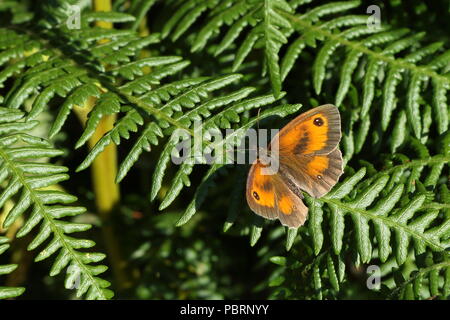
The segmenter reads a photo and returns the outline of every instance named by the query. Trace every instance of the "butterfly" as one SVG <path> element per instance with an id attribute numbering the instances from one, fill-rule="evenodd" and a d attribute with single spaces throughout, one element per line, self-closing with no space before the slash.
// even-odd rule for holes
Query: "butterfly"
<path id="1" fill-rule="evenodd" d="M 246 189 L 246 197 L 249 207 L 257 214 L 269 219 L 279 219 L 284 226 L 298 228 L 304 224 L 308 214 L 308 208 L 302 201 L 303 197 L 302 190 L 314 198 L 318 198 L 326 194 L 337 182 L 343 172 L 342 163 L 342 155 L 338 147 L 341 137 L 341 124 L 339 111 L 334 105 L 326 104 L 312 109 L 300 115 L 283 127 L 270 143 L 266 151 L 270 154 L 271 159 L 278 159 L 278 170 L 269 175 L 264 171 L 270 165 L 258 155 L 251 167 L 248 175 Z M 272 148 L 275 144 L 279 148 Z"/>

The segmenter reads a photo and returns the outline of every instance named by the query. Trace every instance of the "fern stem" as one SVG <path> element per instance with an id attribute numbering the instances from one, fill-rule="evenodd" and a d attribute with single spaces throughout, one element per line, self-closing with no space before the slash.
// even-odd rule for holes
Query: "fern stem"
<path id="1" fill-rule="evenodd" d="M 295 24 L 302 29 L 306 29 L 314 31 L 316 33 L 320 34 L 324 37 L 337 42 L 347 47 L 370 56 L 379 61 L 382 61 L 388 64 L 393 65 L 401 69 L 409 70 L 413 72 L 433 79 L 438 82 L 450 85 L 450 78 L 437 73 L 430 68 L 425 66 L 418 66 L 413 63 L 410 63 L 400 58 L 395 58 L 386 55 L 381 52 L 374 51 L 368 48 L 363 45 L 364 42 L 354 42 L 346 39 L 337 34 L 335 34 L 323 29 L 319 26 L 314 26 L 291 14 L 279 9 L 275 9 L 278 13 L 291 21 L 295 27 Z"/>
<path id="2" fill-rule="evenodd" d="M 119 185 L 114 181 L 117 174 L 117 146 L 114 144 L 109 144 L 98 156 L 94 161 L 91 168 L 96 207 L 103 223 L 102 231 L 108 258 L 109 258 L 114 276 L 117 282 L 117 287 L 119 290 L 128 287 L 130 282 L 126 272 L 124 271 L 125 263 L 121 257 L 119 244 L 111 221 L 111 215 L 120 200 L 120 196 Z M 106 133 L 112 129 L 116 120 L 116 115 L 109 115 L 102 118 L 95 132 L 88 142 L 89 148 L 92 149 L 95 145 Z M 83 109 L 75 108 L 83 124 L 87 122 L 87 115 L 92 109 L 95 104 L 95 100 L 90 98 Z M 94 0 L 94 5 L 95 11 L 111 11 L 112 7 L 110 0 Z M 103 28 L 110 29 L 114 26 L 109 22 L 100 21 L 96 24 Z"/>
<path id="3" fill-rule="evenodd" d="M 399 291 L 407 285 L 412 282 L 419 277 L 430 272 L 434 270 L 439 270 L 445 268 L 450 268 L 450 261 L 443 261 L 443 262 L 435 264 L 431 266 L 424 268 L 420 269 L 415 275 L 404 282 L 400 285 L 398 286 L 389 293 L 388 297 L 392 297 L 393 296 Z"/>
<path id="4" fill-rule="evenodd" d="M 450 161 L 450 156 L 437 155 L 435 156 L 424 159 L 416 159 L 406 163 L 400 164 L 379 172 L 370 178 L 372 181 L 376 179 L 382 175 L 389 175 L 395 171 L 395 170 L 411 168 L 418 167 L 435 165 L 436 164 L 442 164 L 449 163 Z"/>
<path id="5" fill-rule="evenodd" d="M 102 11 L 107 12 L 112 11 L 112 7 L 111 0 L 94 0 L 94 7 L 95 11 Z M 114 25 L 110 22 L 103 21 L 99 21 L 96 23 L 98 27 L 99 27 L 107 29 L 111 29 L 113 26 Z"/>

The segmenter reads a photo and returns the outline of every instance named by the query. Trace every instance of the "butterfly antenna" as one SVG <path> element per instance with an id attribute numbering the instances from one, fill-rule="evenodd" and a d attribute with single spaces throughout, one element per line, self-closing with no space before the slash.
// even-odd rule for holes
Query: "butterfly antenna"
<path id="1" fill-rule="evenodd" d="M 259 120 L 261 108 L 258 109 L 257 120 L 257 127 L 259 133 Z"/>
<path id="2" fill-rule="evenodd" d="M 257 120 L 257 138 L 256 155 L 258 160 L 259 158 L 259 150 L 258 145 L 259 147 L 259 132 L 260 128 L 259 127 L 259 120 L 261 108 L 258 109 Z"/>

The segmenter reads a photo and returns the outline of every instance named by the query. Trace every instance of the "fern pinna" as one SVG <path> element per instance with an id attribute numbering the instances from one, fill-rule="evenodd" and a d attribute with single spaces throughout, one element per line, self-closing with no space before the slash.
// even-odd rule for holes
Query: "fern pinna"
<path id="1" fill-rule="evenodd" d="M 73 238 L 66 234 L 87 230 L 90 226 L 69 221 L 68 217 L 81 214 L 85 208 L 71 205 L 77 198 L 51 187 L 68 178 L 65 168 L 48 159 L 62 154 L 51 144 L 70 127 L 70 113 L 85 114 L 85 126 L 73 147 L 80 148 L 91 143 L 105 116 L 118 116 L 112 127 L 93 144 L 86 157 L 79 162 L 78 171 L 88 169 L 108 146 L 124 144 L 115 182 L 122 183 L 146 152 L 158 153 L 151 164 L 150 200 L 166 212 L 195 181 L 199 181 L 175 225 L 186 225 L 205 205 L 224 219 L 223 232 L 249 236 L 251 246 L 260 245 L 267 230 L 285 234 L 287 251 L 264 257 L 277 265 L 266 285 L 274 289 L 270 296 L 288 298 L 338 298 L 344 294 L 349 273 L 358 273 L 347 266 L 379 265 L 383 286 L 375 293 L 390 298 L 448 297 L 450 278 L 448 252 L 450 229 L 448 186 L 449 137 L 448 102 L 450 52 L 445 41 L 428 42 L 425 33 L 392 27 L 383 22 L 380 26 L 368 26 L 364 4 L 360 1 L 262 0 L 115 1 L 111 12 L 96 11 L 75 1 L 44 1 L 38 10 L 31 1 L 8 0 L 0 3 L 0 155 L 1 205 L 12 203 L 3 225 L 8 230 L 22 215 L 26 221 L 16 236 L 24 236 L 40 223 L 40 231 L 34 234 L 29 248 L 34 249 L 53 236 L 37 259 L 41 260 L 59 252 L 50 274 L 55 275 L 68 266 L 67 287 L 79 278 L 78 294 L 91 298 L 110 298 L 109 282 L 98 277 L 107 269 L 102 265 L 91 265 L 105 258 L 103 254 L 78 250 L 94 246 L 92 241 Z M 339 184 L 325 197 L 319 199 L 305 198 L 311 211 L 306 226 L 298 230 L 277 228 L 254 216 L 242 205 L 247 167 L 215 164 L 206 169 L 189 161 L 177 166 L 171 164 L 171 156 L 178 142 L 170 138 L 175 130 L 182 129 L 190 136 L 194 134 L 196 121 L 202 121 L 204 130 L 235 131 L 220 142 L 205 138 L 201 142 L 201 149 L 236 148 L 241 137 L 259 122 L 266 127 L 280 126 L 277 119 L 290 117 L 307 106 L 333 102 L 338 106 L 343 120 L 342 144 L 347 171 Z M 219 188 L 230 195 L 229 201 L 211 205 L 205 200 Z M 73 13 L 73 4 L 81 8 L 80 25 L 74 29 L 66 23 Z M 21 288 L 0 289 L 0 297 L 12 297 L 21 293 Z M 169 14 L 149 32 L 145 26 L 156 21 L 160 12 Z M 40 127 L 48 139 L 39 138 L 28 131 Z M 48 113 L 52 118 L 48 130 L 41 118 Z M 226 180 L 223 186 L 217 183 L 218 178 Z"/>
<path id="2" fill-rule="evenodd" d="M 22 237 L 28 234 L 36 227 L 40 225 L 39 231 L 29 245 L 27 250 L 34 250 L 43 244 L 47 239 L 52 238 L 45 246 L 36 257 L 35 261 L 41 261 L 57 253 L 57 257 L 50 272 L 52 276 L 59 274 L 64 268 L 68 267 L 66 285 L 70 288 L 76 283 L 78 296 L 86 293 L 88 298 L 104 299 L 112 297 L 112 291 L 108 290 L 109 282 L 98 277 L 102 273 L 108 268 L 103 265 L 90 265 L 104 259 L 105 255 L 100 253 L 79 251 L 79 249 L 89 248 L 95 245 L 94 241 L 74 238 L 68 234 L 88 230 L 92 225 L 69 222 L 61 219 L 82 214 L 86 208 L 69 205 L 78 199 L 63 191 L 50 188 L 61 181 L 68 179 L 67 168 L 49 163 L 40 162 L 41 159 L 49 158 L 61 155 L 61 151 L 52 148 L 49 142 L 41 138 L 25 133 L 38 125 L 38 121 L 26 121 L 22 112 L 9 108 L 1 108 L 0 134 L 0 179 L 3 191 L 0 195 L 0 207 L 4 206 L 6 202 L 12 201 L 15 194 L 20 193 L 20 195 L 6 215 L 3 224 L 4 229 L 10 227 L 20 216 L 29 211 L 29 217 L 17 233 L 16 237 Z"/>
<path id="3" fill-rule="evenodd" d="M 0 289 L 0 299 L 4 299 L 11 298 L 19 296 L 24 292 L 25 288 L 19 287 L 13 287 L 1 286 Z M 9 274 L 14 271 L 17 267 L 17 264 L 10 264 L 6 265 L 0 265 L 0 275 L 4 275 Z M 1 254 L 7 250 L 10 246 L 8 242 L 8 238 L 6 237 L 0 237 L 0 254 Z"/>

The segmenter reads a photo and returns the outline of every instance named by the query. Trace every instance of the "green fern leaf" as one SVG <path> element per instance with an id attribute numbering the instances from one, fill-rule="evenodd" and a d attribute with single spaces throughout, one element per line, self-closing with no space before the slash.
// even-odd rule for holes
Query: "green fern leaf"
<path id="1" fill-rule="evenodd" d="M 65 217 L 76 215 L 85 212 L 84 208 L 69 205 L 77 198 L 62 191 L 50 190 L 43 190 L 69 178 L 64 167 L 37 162 L 38 159 L 61 155 L 60 151 L 52 148 L 46 140 L 29 135 L 23 132 L 28 129 L 30 123 L 36 126 L 36 122 L 23 122 L 23 114 L 13 109 L 0 108 L 0 113 L 5 114 L 0 123 L 0 167 L 3 190 L 0 195 L 0 208 L 16 194 L 21 193 L 12 209 L 8 212 L 3 224 L 4 229 L 10 227 L 18 218 L 29 211 L 30 215 L 18 232 L 16 237 L 22 237 L 26 235 L 40 223 L 40 230 L 29 245 L 27 250 L 33 250 L 40 246 L 47 240 L 54 236 L 44 249 L 40 251 L 35 260 L 40 261 L 45 259 L 59 251 L 59 255 L 52 270 L 53 276 L 69 265 L 68 274 L 74 270 L 80 283 L 77 292 L 78 297 L 86 293 L 88 298 L 99 299 L 107 299 L 112 297 L 112 292 L 107 288 L 110 283 L 96 276 L 107 270 L 105 266 L 93 266 L 89 264 L 103 259 L 105 255 L 79 252 L 78 249 L 89 248 L 96 244 L 92 241 L 76 239 L 67 235 L 75 232 L 84 231 L 92 227 L 87 224 L 80 224 L 59 220 Z"/>

